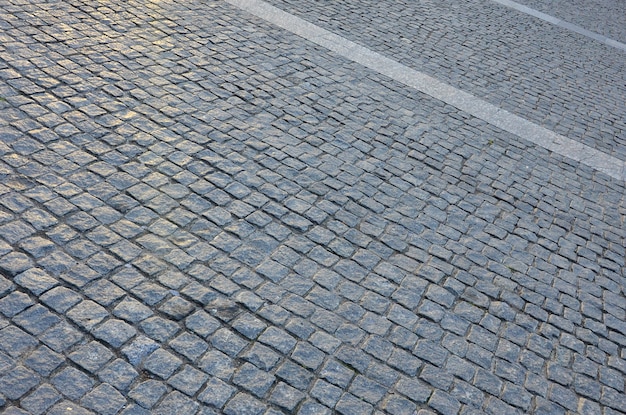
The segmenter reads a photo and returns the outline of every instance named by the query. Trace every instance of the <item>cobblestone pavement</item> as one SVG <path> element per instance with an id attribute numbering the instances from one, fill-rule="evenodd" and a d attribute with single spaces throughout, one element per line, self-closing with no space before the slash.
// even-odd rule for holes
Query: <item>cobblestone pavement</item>
<path id="1" fill-rule="evenodd" d="M 311 0 L 269 0 L 276 6 L 412 67 L 417 68 L 454 86 L 484 98 L 490 102 L 548 128 L 620 158 L 626 160 L 626 120 L 624 104 L 626 93 L 626 63 L 624 52 L 488 0 L 461 2 L 454 0 L 412 2 L 392 0 L 339 1 L 330 3 Z M 603 14 L 596 19 L 608 28 L 617 27 L 624 28 L 624 8 L 613 1 L 601 1 L 620 8 L 621 13 L 615 13 L 618 23 L 611 25 L 611 19 L 602 19 Z M 563 9 L 578 10 L 575 5 L 569 4 Z M 595 27 L 582 23 L 583 28 L 594 31 Z"/>
<path id="2" fill-rule="evenodd" d="M 268 23 L 222 1 L 51 1 L 0 0 L 0 411 L 4 414 L 244 415 L 309 414 L 626 414 L 626 183 L 544 149 Z M 626 156 L 625 96 L 626 54 L 493 2 L 270 1 L 278 7 L 564 135 L 624 160 Z"/>
<path id="3" fill-rule="evenodd" d="M 626 42 L 626 27 L 622 23 L 626 18 L 626 11 L 619 2 L 598 0 L 578 1 L 555 1 L 550 3 L 550 7 L 547 7 L 548 3 L 537 0 L 524 0 L 524 5 L 564 20 L 570 23 L 582 26 L 586 29 L 611 38 L 623 43 Z"/>

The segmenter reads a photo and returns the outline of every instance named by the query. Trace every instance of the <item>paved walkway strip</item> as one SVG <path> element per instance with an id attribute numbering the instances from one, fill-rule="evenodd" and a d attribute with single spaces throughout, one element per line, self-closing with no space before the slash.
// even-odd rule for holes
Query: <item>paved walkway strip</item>
<path id="1" fill-rule="evenodd" d="M 540 19 L 560 27 L 577 33 L 603 43 L 612 47 L 626 51 L 626 44 L 620 42 L 597 33 L 587 30 L 582 27 L 562 20 L 556 17 L 547 14 L 510 0 L 492 0 L 492 1 Z"/>
<path id="2" fill-rule="evenodd" d="M 626 162 L 549 130 L 489 103 L 469 93 L 465 92 L 344 38 L 318 26 L 279 9 L 261 0 L 226 0 L 226 2 L 334 52 L 368 68 L 466 112 L 499 128 L 563 156 L 582 163 L 619 180 L 626 180 Z"/>

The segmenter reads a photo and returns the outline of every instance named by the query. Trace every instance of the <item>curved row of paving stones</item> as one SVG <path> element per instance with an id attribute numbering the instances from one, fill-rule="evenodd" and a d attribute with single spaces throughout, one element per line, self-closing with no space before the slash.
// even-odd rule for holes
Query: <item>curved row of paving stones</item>
<path id="1" fill-rule="evenodd" d="M 1 3 L 0 101 L 0 238 L 0 408 L 7 414 L 141 414 L 408 413 L 426 410 L 441 413 L 625 413 L 626 336 L 624 284 L 624 184 L 535 148 L 462 113 L 244 15 L 221 2 L 142 3 L 111 4 L 76 0 L 62 3 Z"/>
<path id="2" fill-rule="evenodd" d="M 447 1 L 346 1 L 329 3 L 310 0 L 271 0 L 271 4 L 308 21 L 462 90 L 466 91 L 506 110 L 563 135 L 626 161 L 626 128 L 623 98 L 626 94 L 626 60 L 622 51 L 488 0 L 478 0 L 469 2 Z"/>

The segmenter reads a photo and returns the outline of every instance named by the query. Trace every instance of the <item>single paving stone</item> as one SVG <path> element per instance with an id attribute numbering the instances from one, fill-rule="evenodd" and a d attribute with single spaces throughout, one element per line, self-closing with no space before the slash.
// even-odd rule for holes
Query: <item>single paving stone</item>
<path id="1" fill-rule="evenodd" d="M 392 367 L 403 372 L 408 375 L 415 376 L 423 365 L 422 361 L 416 358 L 409 353 L 399 348 L 395 348 L 391 355 L 387 360 L 387 363 Z"/>
<path id="2" fill-rule="evenodd" d="M 14 326 L 9 326 L 0 330 L 0 347 L 4 352 L 13 357 L 18 357 L 30 350 L 34 349 L 39 344 L 35 337 L 28 334 L 22 330 Z"/>
<path id="3" fill-rule="evenodd" d="M 623 390 L 625 385 L 625 381 L 624 376 L 617 371 L 613 369 L 606 367 L 600 367 L 599 372 L 599 376 L 600 382 L 617 390 Z"/>
<path id="4" fill-rule="evenodd" d="M 465 301 L 460 301 L 454 308 L 454 312 L 459 316 L 473 323 L 478 323 L 481 319 L 484 313 L 484 311 L 477 307 Z"/>
<path id="5" fill-rule="evenodd" d="M 295 388 L 302 390 L 306 390 L 313 379 L 313 375 L 308 371 L 300 366 L 294 363 L 289 361 L 285 361 L 279 368 L 276 372 L 276 376 Z"/>
<path id="6" fill-rule="evenodd" d="M 136 334 L 136 329 L 121 320 L 114 319 L 110 319 L 105 322 L 93 330 L 92 334 L 97 338 L 104 341 L 114 347 L 119 348 Z"/>
<path id="7" fill-rule="evenodd" d="M 270 397 L 269 401 L 289 411 L 293 411 L 296 407 L 305 397 L 303 393 L 296 389 L 291 387 L 281 381 L 274 389 Z"/>
<path id="8" fill-rule="evenodd" d="M 150 372 L 164 379 L 168 379 L 182 364 L 182 360 L 170 353 L 164 350 L 159 348 L 144 360 L 144 368 Z"/>
<path id="9" fill-rule="evenodd" d="M 232 327 L 240 333 L 250 339 L 255 339 L 267 326 L 266 324 L 252 315 L 247 313 L 245 313 L 239 317 L 232 323 Z"/>
<path id="10" fill-rule="evenodd" d="M 207 343 L 197 336 L 187 332 L 182 334 L 168 343 L 175 351 L 194 361 L 207 351 L 208 347 L 209 347 Z"/>
<path id="11" fill-rule="evenodd" d="M 153 313 L 151 309 L 143 304 L 133 299 L 126 297 L 119 303 L 116 306 L 113 310 L 113 314 L 117 317 L 125 320 L 131 323 L 137 323 L 153 315 Z"/>
<path id="12" fill-rule="evenodd" d="M 61 272 L 59 276 L 65 281 L 70 284 L 81 288 L 90 282 L 96 279 L 101 277 L 102 274 L 107 272 L 98 271 L 94 270 L 97 268 L 90 268 L 91 263 L 85 264 L 80 263 L 76 264 L 72 264 L 72 266 L 65 271 Z"/>
<path id="13" fill-rule="evenodd" d="M 104 415 L 115 415 L 126 403 L 126 399 L 113 387 L 105 383 L 103 383 L 90 392 L 81 399 L 81 405 L 96 412 L 96 413 Z"/>
<path id="14" fill-rule="evenodd" d="M 451 307 L 455 300 L 455 295 L 450 292 L 444 288 L 434 284 L 430 284 L 426 291 L 425 296 L 431 300 L 447 308 Z"/>
<path id="15" fill-rule="evenodd" d="M 61 395 L 51 386 L 47 384 L 43 384 L 27 396 L 20 401 L 20 405 L 25 409 L 29 411 L 30 414 L 39 415 L 45 412 L 49 408 L 61 399 Z"/>
<path id="16" fill-rule="evenodd" d="M 114 356 L 108 349 L 98 342 L 93 341 L 72 352 L 69 356 L 70 359 L 88 371 L 94 373 L 96 372 Z"/>
<path id="17" fill-rule="evenodd" d="M 154 415 L 168 415 L 172 414 L 183 415 L 194 415 L 198 411 L 199 405 L 198 403 L 177 391 L 174 391 L 169 393 L 153 411 Z"/>
<path id="18" fill-rule="evenodd" d="M 617 391 L 611 388 L 606 387 L 602 387 L 602 393 L 600 401 L 603 405 L 607 406 L 616 410 L 620 412 L 626 412 L 626 402 L 624 402 L 623 395 L 622 391 Z M 561 402 L 558 402 L 562 405 L 569 409 L 570 409 L 571 404 L 566 405 Z M 556 395 L 551 398 L 556 401 Z M 553 388 L 552 393 L 557 393 Z"/>
<path id="19" fill-rule="evenodd" d="M 328 407 L 334 407 L 341 397 L 343 393 L 342 389 L 327 382 L 323 380 L 317 380 L 314 385 L 309 394 L 314 398 L 318 400 L 323 404 Z"/>
<path id="20" fill-rule="evenodd" d="M 495 355 L 508 361 L 513 363 L 518 361 L 521 349 L 516 345 L 504 339 L 502 339 L 498 342 L 498 346 Z"/>
<path id="21" fill-rule="evenodd" d="M 34 304 L 34 303 L 27 294 L 16 291 L 11 293 L 0 298 L 0 312 L 5 316 L 10 318 L 14 316 L 29 307 Z"/>
<path id="22" fill-rule="evenodd" d="M 150 317 L 140 323 L 140 327 L 146 335 L 155 340 L 161 342 L 165 341 L 180 331 L 179 325 L 172 321 L 164 319 L 160 317 Z"/>
<path id="23" fill-rule="evenodd" d="M 122 348 L 122 352 L 131 365 L 138 366 L 144 358 L 160 347 L 156 342 L 151 339 L 144 336 L 139 336 L 130 343 Z"/>
<path id="24" fill-rule="evenodd" d="M 307 343 L 299 342 L 294 350 L 291 355 L 292 359 L 299 363 L 303 366 L 312 370 L 316 370 L 322 363 L 326 355 L 318 349 Z"/>
<path id="25" fill-rule="evenodd" d="M 567 409 L 574 411 L 576 408 L 578 399 L 575 393 L 569 389 L 564 387 L 560 385 L 553 384 L 550 388 L 548 396 L 550 400 L 558 404 Z"/>
<path id="26" fill-rule="evenodd" d="M 16 276 L 14 282 L 27 289 L 38 296 L 52 288 L 58 284 L 58 281 L 43 270 L 39 268 L 30 268 Z"/>
<path id="27" fill-rule="evenodd" d="M 477 372 L 476 377 L 474 381 L 474 385 L 480 389 L 491 394 L 495 396 L 499 396 L 502 385 L 502 381 L 497 377 L 489 371 L 484 370 L 479 368 Z"/>
<path id="28" fill-rule="evenodd" d="M 33 370 L 42 376 L 48 376 L 59 366 L 65 361 L 65 358 L 61 355 L 51 350 L 45 346 L 41 346 L 28 355 L 24 361 L 24 364 L 29 368 Z"/>
<path id="29" fill-rule="evenodd" d="M 194 332 L 201 337 L 205 338 L 214 332 L 221 327 L 220 322 L 207 313 L 201 310 L 199 310 L 189 316 L 185 320 L 185 326 Z"/>
<path id="30" fill-rule="evenodd" d="M 58 223 L 57 219 L 53 216 L 47 212 L 39 208 L 35 208 L 23 213 L 21 217 L 31 224 L 35 229 L 40 231 L 50 227 Z"/>
<path id="31" fill-rule="evenodd" d="M 73 306 L 80 302 L 82 300 L 81 296 L 72 290 L 64 287 L 55 287 L 43 294 L 40 298 L 43 302 L 45 304 L 54 310 L 59 313 L 64 313 Z"/>
<path id="32" fill-rule="evenodd" d="M 66 314 L 72 321 L 84 329 L 88 331 L 90 330 L 104 319 L 110 315 L 107 310 L 98 304 L 90 300 L 85 300 L 75 306 L 70 310 Z"/>
<path id="33" fill-rule="evenodd" d="M 437 366 L 442 366 L 449 353 L 443 348 L 433 342 L 421 340 L 419 340 L 413 353 L 419 358 L 429 362 Z"/>
<path id="34" fill-rule="evenodd" d="M 501 397 L 500 397 L 504 402 L 522 409 L 527 412 L 530 407 L 531 403 L 532 395 L 527 392 L 523 387 L 516 385 L 511 384 L 507 382 L 504 387 Z"/>
<path id="35" fill-rule="evenodd" d="M 249 391 L 261 399 L 265 395 L 274 383 L 275 377 L 263 371 L 248 363 L 246 363 L 233 375 L 233 382 L 237 385 L 242 387 Z"/>
<path id="36" fill-rule="evenodd" d="M 36 230 L 21 220 L 11 222 L 4 225 L 0 226 L 0 233 L 5 241 L 11 244 L 15 245 L 21 240 L 30 236 L 36 232 Z M 18 258 L 14 255 L 6 260 L 4 258 L 0 259 L 0 267 L 8 271 L 15 270 L 14 266 L 10 265 L 9 260 L 12 258 Z"/>
<path id="37" fill-rule="evenodd" d="M 421 305 L 419 306 L 418 311 L 419 314 L 432 320 L 438 323 L 445 315 L 445 309 L 441 306 L 433 301 L 427 300 L 423 300 Z M 394 299 L 396 296 L 394 293 Z"/>
<path id="38" fill-rule="evenodd" d="M 202 370 L 211 375 L 219 378 L 223 380 L 229 380 L 233 373 L 235 368 L 233 361 L 229 356 L 217 350 L 209 350 L 198 363 L 198 367 Z"/>
<path id="39" fill-rule="evenodd" d="M 385 412 L 394 415 L 412 415 L 416 413 L 416 407 L 415 403 L 411 402 L 410 400 L 406 399 L 399 395 L 394 394 L 385 399 L 384 408 Z"/>
<path id="40" fill-rule="evenodd" d="M 129 387 L 139 375 L 135 369 L 128 363 L 122 359 L 118 358 L 110 363 L 98 372 L 98 376 L 101 381 L 111 385 L 120 391 L 126 391 Z"/>
<path id="41" fill-rule="evenodd" d="M 60 323 L 44 332 L 39 338 L 47 346 L 56 352 L 62 352 L 69 349 L 84 338 L 84 335 L 82 334 L 68 323 L 62 320 Z"/>
<path id="42" fill-rule="evenodd" d="M 263 343 L 276 349 L 284 354 L 288 353 L 293 349 L 296 344 L 296 340 L 282 330 L 276 327 L 269 327 L 259 336 L 258 340 Z"/>
<path id="43" fill-rule="evenodd" d="M 217 299 L 211 302 L 207 308 L 207 309 L 212 315 L 225 322 L 229 322 L 236 318 L 242 311 L 240 307 L 234 302 L 230 300 L 221 298 L 217 298 Z"/>
<path id="44" fill-rule="evenodd" d="M 340 341 L 322 330 L 318 330 L 309 336 L 309 341 L 316 347 L 328 354 L 332 353 L 341 345 Z"/>
<path id="45" fill-rule="evenodd" d="M 103 252 L 98 252 L 93 255 L 87 260 L 87 265 L 93 270 L 97 273 L 101 275 L 105 275 L 109 273 L 122 265 L 122 263 L 110 255 L 106 254 Z"/>
<path id="46" fill-rule="evenodd" d="M 171 386 L 188 395 L 192 396 L 203 386 L 204 382 L 208 379 L 208 375 L 186 364 L 182 371 L 179 372 L 170 378 L 167 383 Z"/>
<path id="47" fill-rule="evenodd" d="M 270 259 L 267 259 L 255 268 L 256 272 L 262 276 L 265 277 L 274 282 L 277 283 L 287 276 L 289 272 L 289 268 L 286 267 L 277 262 Z"/>
<path id="48" fill-rule="evenodd" d="M 396 391 L 406 396 L 412 400 L 421 403 L 425 403 L 428 399 L 432 391 L 433 390 L 423 382 L 418 379 L 405 377 L 401 377 L 395 386 Z"/>
<path id="49" fill-rule="evenodd" d="M 33 236 L 33 237 L 24 239 L 20 242 L 20 246 L 23 250 L 27 252 L 36 258 L 42 258 L 55 250 L 56 246 L 51 240 L 42 238 L 38 236 Z"/>
<path id="50" fill-rule="evenodd" d="M 235 393 L 237 389 L 216 378 L 211 378 L 206 384 L 205 390 L 198 395 L 198 400 L 206 404 L 211 405 L 217 408 L 222 408 L 226 403 Z"/>
<path id="51" fill-rule="evenodd" d="M 210 338 L 211 344 L 217 349 L 227 354 L 232 357 L 237 355 L 247 346 L 247 342 L 234 333 L 230 330 L 226 328 L 222 328 L 215 332 Z"/>
<path id="52" fill-rule="evenodd" d="M 454 415 L 458 413 L 461 407 L 461 403 L 453 397 L 447 393 L 437 389 L 433 393 L 428 402 L 429 406 L 444 415 Z"/>
<path id="53" fill-rule="evenodd" d="M 127 290 L 131 290 L 135 287 L 142 283 L 146 283 L 146 278 L 136 269 L 131 266 L 127 266 L 110 278 L 112 281 L 119 286 Z"/>
<path id="54" fill-rule="evenodd" d="M 269 348 L 265 346 L 258 343 L 254 343 L 251 348 L 241 355 L 242 358 L 251 363 L 258 368 L 265 371 L 269 371 L 273 369 L 281 358 L 281 356 Z"/>
<path id="55" fill-rule="evenodd" d="M 159 311 L 163 312 L 172 318 L 176 320 L 180 320 L 184 318 L 192 312 L 195 308 L 193 304 L 189 302 L 178 296 L 174 296 L 165 302 L 164 304 L 159 307 Z"/>
<path id="56" fill-rule="evenodd" d="M 158 303 L 165 298 L 169 294 L 169 290 L 162 286 L 151 282 L 144 282 L 134 287 L 131 291 L 134 295 L 138 297 L 141 301 L 149 306 L 152 306 Z M 131 309 L 132 313 L 128 318 L 138 318 L 144 314 L 145 314 L 145 310 L 142 306 L 139 310 Z M 128 310 L 124 309 L 124 313 Z M 139 311 L 137 315 L 135 313 Z"/>
<path id="57" fill-rule="evenodd" d="M 34 335 L 38 335 L 40 334 L 49 328 L 60 322 L 60 318 L 56 315 L 50 312 L 47 308 L 38 304 L 29 308 L 13 318 L 14 323 L 15 323 L 25 330 Z"/>
<path id="58" fill-rule="evenodd" d="M 356 348 L 343 346 L 339 350 L 335 355 L 339 361 L 345 363 L 347 367 L 354 371 L 359 373 L 363 373 L 367 371 L 371 367 L 372 361 L 371 357 L 362 351 Z"/>
<path id="59" fill-rule="evenodd" d="M 384 397 L 387 392 L 386 388 L 379 384 L 361 375 L 357 375 L 352 382 L 349 389 L 349 392 L 358 397 L 374 405 L 375 405 Z"/>
<path id="60" fill-rule="evenodd" d="M 128 396 L 134 400 L 143 407 L 149 409 L 153 407 L 168 390 L 167 386 L 161 382 L 151 379 L 143 382 L 134 387 L 129 393 Z"/>
<path id="61" fill-rule="evenodd" d="M 90 377 L 78 370 L 70 367 L 69 367 L 51 377 L 51 383 L 57 390 L 70 399 L 75 400 L 79 399 L 93 387 L 94 382 Z"/>
<path id="62" fill-rule="evenodd" d="M 16 400 L 20 398 L 33 388 L 40 383 L 40 377 L 35 373 L 24 366 L 18 365 L 7 373 L 0 375 L 0 393 L 9 399 Z"/>
<path id="63" fill-rule="evenodd" d="M 335 407 L 335 409 L 339 414 L 346 415 L 364 415 L 371 414 L 374 408 L 369 404 L 354 396 L 348 393 L 345 393 Z"/>
<path id="64" fill-rule="evenodd" d="M 266 409 L 265 405 L 250 395 L 245 393 L 238 393 L 235 397 L 230 400 L 224 409 L 224 415 L 260 415 L 264 413 Z"/>
<path id="65" fill-rule="evenodd" d="M 522 415 L 522 412 L 511 406 L 499 399 L 494 397 L 489 397 L 485 405 L 485 409 L 487 413 L 492 414 L 499 414 L 504 413 L 509 414 Z"/>
<path id="66" fill-rule="evenodd" d="M 334 359 L 329 359 L 323 367 L 319 375 L 322 378 L 333 384 L 343 388 L 347 387 L 350 382 L 355 374 L 353 370 L 346 365 L 339 361 Z"/>
<path id="67" fill-rule="evenodd" d="M 382 336 L 386 335 L 392 325 L 390 321 L 384 317 L 379 316 L 373 313 L 367 312 L 363 317 L 359 324 L 361 328 L 372 334 L 376 334 Z"/>
<path id="68" fill-rule="evenodd" d="M 27 255 L 20 253 L 12 252 L 0 258 L 0 270 L 2 270 L 7 274 L 13 276 L 21 273 L 33 267 L 32 261 L 30 259 Z"/>

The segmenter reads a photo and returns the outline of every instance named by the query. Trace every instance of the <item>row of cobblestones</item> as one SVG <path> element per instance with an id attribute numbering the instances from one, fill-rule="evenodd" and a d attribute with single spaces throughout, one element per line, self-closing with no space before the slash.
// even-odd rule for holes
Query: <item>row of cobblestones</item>
<path id="1" fill-rule="evenodd" d="M 409 89 L 217 1 L 168 2 L 72 0 L 63 3 L 0 1 L 0 176 L 0 407 L 4 414 L 327 414 L 624 413 L 626 342 L 624 184 L 534 146 L 438 101 Z"/>

